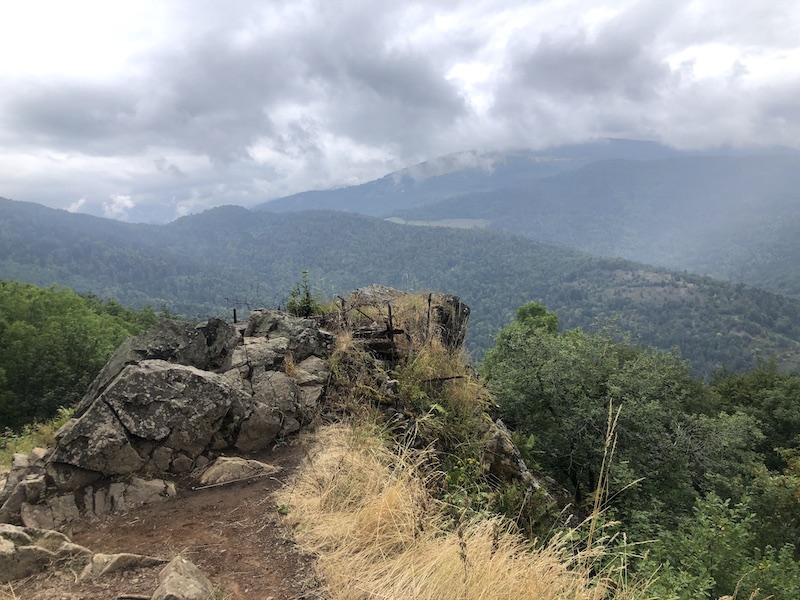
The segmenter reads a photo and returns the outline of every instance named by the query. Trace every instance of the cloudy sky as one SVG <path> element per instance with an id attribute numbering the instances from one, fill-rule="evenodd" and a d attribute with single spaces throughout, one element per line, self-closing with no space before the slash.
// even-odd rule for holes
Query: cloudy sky
<path id="1" fill-rule="evenodd" d="M 0 196 L 124 220 L 166 220 L 221 204 L 251 205 L 298 191 L 364 182 L 411 164 L 451 152 L 549 146 L 612 137 L 650 139 L 681 148 L 762 145 L 800 146 L 800 3 L 796 0 L 446 0 L 435 1 L 351 0 L 119 0 L 0 0 Z"/>

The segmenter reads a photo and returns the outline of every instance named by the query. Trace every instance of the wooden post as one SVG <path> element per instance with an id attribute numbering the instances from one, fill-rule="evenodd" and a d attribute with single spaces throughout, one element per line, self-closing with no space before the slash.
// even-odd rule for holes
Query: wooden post
<path id="1" fill-rule="evenodd" d="M 396 355 L 396 351 L 394 339 L 394 331 L 392 309 L 391 304 L 387 302 L 388 310 L 388 329 L 390 344 L 392 351 L 392 356 Z"/>
<path id="2" fill-rule="evenodd" d="M 426 329 L 426 338 L 425 343 L 427 343 L 430 339 L 431 317 L 432 293 L 429 293 L 428 298 L 427 320 Z"/>

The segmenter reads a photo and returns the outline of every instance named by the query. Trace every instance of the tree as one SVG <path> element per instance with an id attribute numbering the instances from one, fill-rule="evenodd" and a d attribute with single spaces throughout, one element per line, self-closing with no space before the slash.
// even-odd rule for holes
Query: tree
<path id="1" fill-rule="evenodd" d="M 709 467 L 732 478 L 740 475 L 759 459 L 750 449 L 760 434 L 753 419 L 745 414 L 714 416 L 707 387 L 692 375 L 686 362 L 676 353 L 667 353 L 636 345 L 627 340 L 617 341 L 609 330 L 589 334 L 577 329 L 557 333 L 555 315 L 529 303 L 517 312 L 517 319 L 498 333 L 495 347 L 486 354 L 483 371 L 495 393 L 506 423 L 535 439 L 542 467 L 572 492 L 578 505 L 588 500 L 596 488 L 603 459 L 608 411 L 611 405 L 621 409 L 616 431 L 617 446 L 609 477 L 611 506 L 628 524 L 639 523 L 644 536 L 663 526 L 673 525 L 679 516 L 690 511 L 697 494 L 712 490 L 715 483 L 707 478 Z"/>
<path id="2" fill-rule="evenodd" d="M 95 297 L 82 297 L 65 288 L 43 288 L 11 282 L 3 282 L 0 286 L 0 388 L 0 429 L 8 428 L 15 429 L 34 420 L 53 418 L 60 406 L 69 406 L 79 400 L 86 388 L 121 342 L 155 320 L 151 310 L 135 311 L 122 307 L 115 302 L 103 302 Z"/>

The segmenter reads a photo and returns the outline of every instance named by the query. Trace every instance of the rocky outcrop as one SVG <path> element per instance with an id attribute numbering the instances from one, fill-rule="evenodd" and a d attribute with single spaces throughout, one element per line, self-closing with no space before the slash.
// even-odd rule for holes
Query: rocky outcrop
<path id="1" fill-rule="evenodd" d="M 0 583 L 5 583 L 32 575 L 41 571 L 53 563 L 63 560 L 78 558 L 89 559 L 92 554 L 91 550 L 72 543 L 67 536 L 61 533 L 54 531 L 15 526 L 8 524 L 0 524 Z"/>
<path id="2" fill-rule="evenodd" d="M 170 480 L 206 466 L 224 452 L 245 453 L 260 451 L 313 420 L 330 374 L 324 360 L 332 348 L 334 336 L 321 330 L 313 320 L 300 319 L 276 311 L 260 310 L 253 312 L 242 337 L 235 327 L 215 318 L 199 326 L 166 319 L 143 334 L 126 341 L 111 358 L 89 388 L 70 421 L 58 432 L 56 448 L 15 456 L 12 470 L 0 493 L 0 520 L 47 528 L 59 526 L 76 518 L 116 512 L 175 495 L 176 487 Z"/>
<path id="3" fill-rule="evenodd" d="M 155 557 L 127 553 L 113 554 L 94 553 L 89 549 L 73 543 L 66 535 L 57 531 L 0 524 L 0 583 L 4 584 L 42 573 L 55 566 L 65 565 L 74 572 L 76 567 L 81 571 L 77 581 L 101 579 L 114 573 L 136 569 L 146 569 L 166 564 L 158 574 L 156 590 L 150 595 L 134 597 L 146 597 L 152 600 L 208 600 L 213 597 L 214 589 L 207 577 L 192 563 L 180 555 L 171 561 Z"/>

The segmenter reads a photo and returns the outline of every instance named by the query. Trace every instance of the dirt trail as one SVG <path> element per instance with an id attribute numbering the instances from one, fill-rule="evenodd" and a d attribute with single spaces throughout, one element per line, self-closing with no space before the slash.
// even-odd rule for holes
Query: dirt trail
<path id="1" fill-rule="evenodd" d="M 198 566 L 218 588 L 220 600 L 292 600 L 325 598 L 313 569 L 313 558 L 300 552 L 281 525 L 281 518 L 273 496 L 274 492 L 286 483 L 305 457 L 302 445 L 292 445 L 253 457 L 282 467 L 282 471 L 273 476 L 213 488 L 181 491 L 177 498 L 110 517 L 75 522 L 63 530 L 76 543 L 103 553 L 131 552 L 169 559 L 181 553 Z M 2 590 L 11 597 L 23 600 L 106 600 L 151 594 L 157 586 L 156 578 L 160 567 L 125 572 L 113 577 L 87 582 L 75 581 L 81 567 L 65 565 L 36 577 L 14 583 L 13 589 Z"/>

